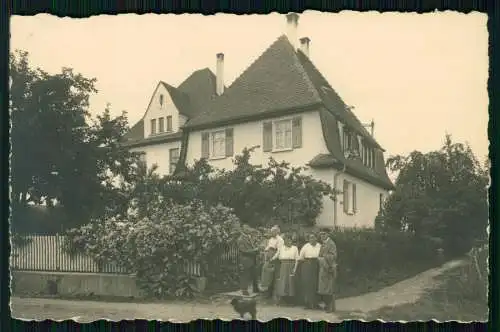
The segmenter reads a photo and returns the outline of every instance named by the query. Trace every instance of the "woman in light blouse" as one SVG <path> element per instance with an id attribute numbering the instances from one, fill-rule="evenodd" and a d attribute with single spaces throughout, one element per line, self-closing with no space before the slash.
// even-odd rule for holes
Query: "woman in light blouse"
<path id="1" fill-rule="evenodd" d="M 317 306 L 317 295 L 318 281 L 319 265 L 318 260 L 321 244 L 317 242 L 317 238 L 314 234 L 310 234 L 309 240 L 301 249 L 298 258 L 294 267 L 294 275 L 298 265 L 300 262 L 300 276 L 299 285 L 300 285 L 303 302 L 306 308 L 311 309 L 315 309 Z"/>
<path id="2" fill-rule="evenodd" d="M 290 303 L 290 301 L 295 295 L 294 272 L 295 266 L 299 255 L 298 248 L 293 243 L 295 239 L 289 235 L 283 236 L 284 242 L 279 248 L 277 252 L 272 258 L 273 261 L 278 259 L 280 263 L 274 288 L 275 288 L 275 293 L 280 303 Z"/>

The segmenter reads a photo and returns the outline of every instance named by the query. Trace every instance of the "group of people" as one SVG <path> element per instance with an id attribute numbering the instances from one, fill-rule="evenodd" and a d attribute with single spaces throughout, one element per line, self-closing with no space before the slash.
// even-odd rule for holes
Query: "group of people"
<path id="1" fill-rule="evenodd" d="M 259 272 L 257 258 L 259 250 L 248 233 L 243 231 L 239 239 L 240 261 L 240 273 L 241 291 L 243 295 L 249 295 L 248 291 L 251 285 L 254 292 L 264 292 L 281 304 L 300 304 L 309 309 L 320 308 L 319 304 L 324 302 L 324 309 L 328 312 L 335 312 L 335 284 L 337 272 L 337 249 L 335 243 L 326 232 L 320 232 L 318 236 L 312 232 L 308 237 L 308 242 L 299 250 L 296 244 L 297 238 L 293 235 L 280 235 L 280 230 L 278 226 L 274 226 L 271 230 L 271 236 L 264 251 L 264 263 L 261 268 L 259 287 Z"/>

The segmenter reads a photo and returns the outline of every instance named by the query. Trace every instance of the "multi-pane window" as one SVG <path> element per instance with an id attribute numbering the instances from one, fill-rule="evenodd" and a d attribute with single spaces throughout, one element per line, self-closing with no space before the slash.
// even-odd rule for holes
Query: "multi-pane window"
<path id="1" fill-rule="evenodd" d="M 344 180 L 343 185 L 343 209 L 346 214 L 355 214 L 357 211 L 357 191 L 356 184 L 346 180 Z"/>
<path id="2" fill-rule="evenodd" d="M 179 148 L 169 149 L 169 174 L 173 174 L 177 165 L 179 158 L 180 154 L 180 150 Z"/>
<path id="3" fill-rule="evenodd" d="M 225 132 L 223 129 L 222 131 L 218 131 L 214 132 L 211 133 L 210 148 L 210 157 L 215 158 L 221 157 L 225 157 Z"/>
<path id="4" fill-rule="evenodd" d="M 275 121 L 274 126 L 275 131 L 274 134 L 274 150 L 291 149 L 292 147 L 292 120 L 283 120 L 281 121 Z"/>

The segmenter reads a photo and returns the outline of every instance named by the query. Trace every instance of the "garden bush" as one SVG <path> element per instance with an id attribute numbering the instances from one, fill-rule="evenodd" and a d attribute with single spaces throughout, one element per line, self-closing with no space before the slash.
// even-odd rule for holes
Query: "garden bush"
<path id="1" fill-rule="evenodd" d="M 165 201 L 162 205 L 158 205 L 150 216 L 136 219 L 130 218 L 126 221 L 115 219 L 110 219 L 103 222 L 90 224 L 68 233 L 67 251 L 82 252 L 107 262 L 111 261 L 136 273 L 138 285 L 150 296 L 159 298 L 174 297 L 190 297 L 196 294 L 196 276 L 187 267 L 189 263 L 199 263 L 201 267 L 201 275 L 207 277 L 209 282 L 216 280 L 220 283 L 235 283 L 234 278 L 237 274 L 237 265 L 221 259 L 226 247 L 234 245 L 238 232 L 239 220 L 230 209 L 222 206 L 208 206 L 198 201 L 185 205 Z"/>

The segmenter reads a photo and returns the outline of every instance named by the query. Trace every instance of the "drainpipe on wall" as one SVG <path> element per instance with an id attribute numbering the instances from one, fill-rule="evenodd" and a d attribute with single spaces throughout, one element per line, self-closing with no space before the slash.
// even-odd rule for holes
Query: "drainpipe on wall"
<path id="1" fill-rule="evenodd" d="M 337 227 L 337 223 L 338 217 L 337 218 L 338 210 L 338 193 L 337 195 L 338 187 L 337 180 L 340 175 L 345 173 L 346 169 L 346 165 L 344 163 L 342 170 L 343 171 L 337 172 L 334 176 L 334 189 L 335 193 L 334 210 L 334 225 L 335 229 Z"/>

